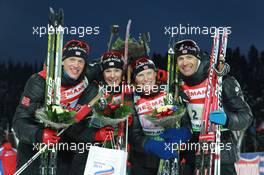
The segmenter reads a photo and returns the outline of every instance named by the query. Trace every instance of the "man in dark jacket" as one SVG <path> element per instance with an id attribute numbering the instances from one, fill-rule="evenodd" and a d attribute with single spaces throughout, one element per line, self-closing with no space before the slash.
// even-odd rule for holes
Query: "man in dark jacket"
<path id="1" fill-rule="evenodd" d="M 84 136 L 86 140 L 88 139 L 93 142 L 94 137 L 96 130 L 91 129 L 88 135 L 83 136 L 78 134 L 87 126 L 88 121 L 84 118 L 74 118 L 79 121 L 81 121 L 68 128 L 59 138 L 56 131 L 45 127 L 44 124 L 37 120 L 35 116 L 35 111 L 44 105 L 45 93 L 45 86 L 46 70 L 44 70 L 31 76 L 27 82 L 23 92 L 18 106 L 16 110 L 13 122 L 13 126 L 19 141 L 17 152 L 17 169 L 19 168 L 31 158 L 37 151 L 34 145 L 41 143 L 47 144 L 52 143 L 56 144 L 59 140 L 66 143 L 80 143 Z M 89 52 L 89 48 L 86 43 L 78 40 L 70 40 L 65 46 L 63 50 L 62 67 L 63 65 L 61 84 L 61 105 L 67 107 L 73 108 L 80 107 L 87 107 L 88 102 L 92 100 L 98 91 L 98 87 L 97 84 L 89 82 L 88 81 L 85 75 L 85 68 L 87 64 L 86 60 Z M 73 154 L 72 150 L 66 150 L 64 151 L 58 151 L 58 169 L 57 174 L 68 174 Z M 26 175 L 39 174 L 40 158 L 37 158 L 22 174 Z"/>
<path id="2" fill-rule="evenodd" d="M 183 85 L 181 85 L 182 90 L 189 96 L 189 102 L 187 105 L 188 111 L 191 119 L 193 134 L 193 136 L 189 143 L 197 143 L 199 139 L 198 139 L 201 128 L 201 123 L 207 84 L 206 84 L 208 77 L 210 62 L 208 55 L 202 53 L 194 41 L 190 40 L 184 40 L 176 43 L 174 48 L 181 77 L 183 81 Z M 217 118 L 210 116 L 210 122 L 217 124 L 222 125 L 221 132 L 221 142 L 225 145 L 221 152 L 221 174 L 226 175 L 235 175 L 236 172 L 234 164 L 238 159 L 238 151 L 236 146 L 237 142 L 232 132 L 233 131 L 239 131 L 247 129 L 250 125 L 252 121 L 252 114 L 249 105 L 244 100 L 242 92 L 239 84 L 234 77 L 226 75 L 223 77 L 222 90 L 222 101 L 224 112 L 221 116 Z M 184 158 L 186 163 L 183 169 L 183 174 L 189 175 L 194 173 L 195 165 L 195 149 L 185 151 Z"/>

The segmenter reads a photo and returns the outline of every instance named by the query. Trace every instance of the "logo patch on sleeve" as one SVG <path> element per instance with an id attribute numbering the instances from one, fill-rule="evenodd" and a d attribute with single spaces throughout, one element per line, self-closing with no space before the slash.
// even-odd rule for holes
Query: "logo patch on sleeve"
<path id="1" fill-rule="evenodd" d="M 30 98 L 26 97 L 25 95 L 22 99 L 21 104 L 27 107 L 29 107 L 30 103 Z"/>

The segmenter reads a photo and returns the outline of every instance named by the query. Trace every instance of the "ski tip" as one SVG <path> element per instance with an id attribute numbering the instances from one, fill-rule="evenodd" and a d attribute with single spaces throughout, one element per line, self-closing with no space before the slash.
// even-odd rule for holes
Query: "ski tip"
<path id="1" fill-rule="evenodd" d="M 113 27 L 111 28 L 119 28 L 119 25 L 115 24 L 111 26 Z"/>
<path id="2" fill-rule="evenodd" d="M 174 51 L 171 46 L 168 51 L 169 54 L 174 54 Z"/>
<path id="3" fill-rule="evenodd" d="M 150 33 L 148 32 L 143 32 L 142 34 L 141 32 L 142 39 L 147 42 L 150 42 Z"/>
<path id="4" fill-rule="evenodd" d="M 58 13 L 58 17 L 59 25 L 64 25 L 64 12 L 62 8 L 60 8 Z"/>
<path id="5" fill-rule="evenodd" d="M 118 33 L 119 31 L 119 25 L 115 25 L 117 24 L 111 26 L 111 32 L 114 33 Z"/>
<path id="6" fill-rule="evenodd" d="M 54 18 L 55 14 L 55 13 L 52 7 L 49 7 L 49 23 L 50 25 L 54 25 L 54 24 L 55 16 Z"/>
<path id="7" fill-rule="evenodd" d="M 54 14 L 54 11 L 52 7 L 49 7 L 50 13 Z"/>
<path id="8" fill-rule="evenodd" d="M 64 15 L 64 11 L 61 7 L 59 10 L 59 14 L 61 18 L 62 17 L 63 19 Z"/>

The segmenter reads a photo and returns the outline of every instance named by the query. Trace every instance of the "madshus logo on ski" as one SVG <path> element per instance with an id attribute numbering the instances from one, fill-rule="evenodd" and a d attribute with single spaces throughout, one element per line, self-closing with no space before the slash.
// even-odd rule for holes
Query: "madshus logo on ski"
<path id="1" fill-rule="evenodd" d="M 92 174 L 95 175 L 114 175 L 115 171 L 114 167 L 110 165 L 108 165 L 104 163 L 98 162 L 94 162 L 94 163 L 93 167 L 97 170 Z"/>

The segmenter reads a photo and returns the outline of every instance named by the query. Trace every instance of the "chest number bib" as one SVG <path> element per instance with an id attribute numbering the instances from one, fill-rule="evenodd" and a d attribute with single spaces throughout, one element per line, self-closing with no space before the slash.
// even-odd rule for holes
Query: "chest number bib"
<path id="1" fill-rule="evenodd" d="M 204 105 L 202 104 L 190 104 L 187 106 L 188 112 L 188 113 L 191 119 L 192 127 L 193 131 L 198 132 L 200 131 L 202 118 L 203 109 Z"/>

